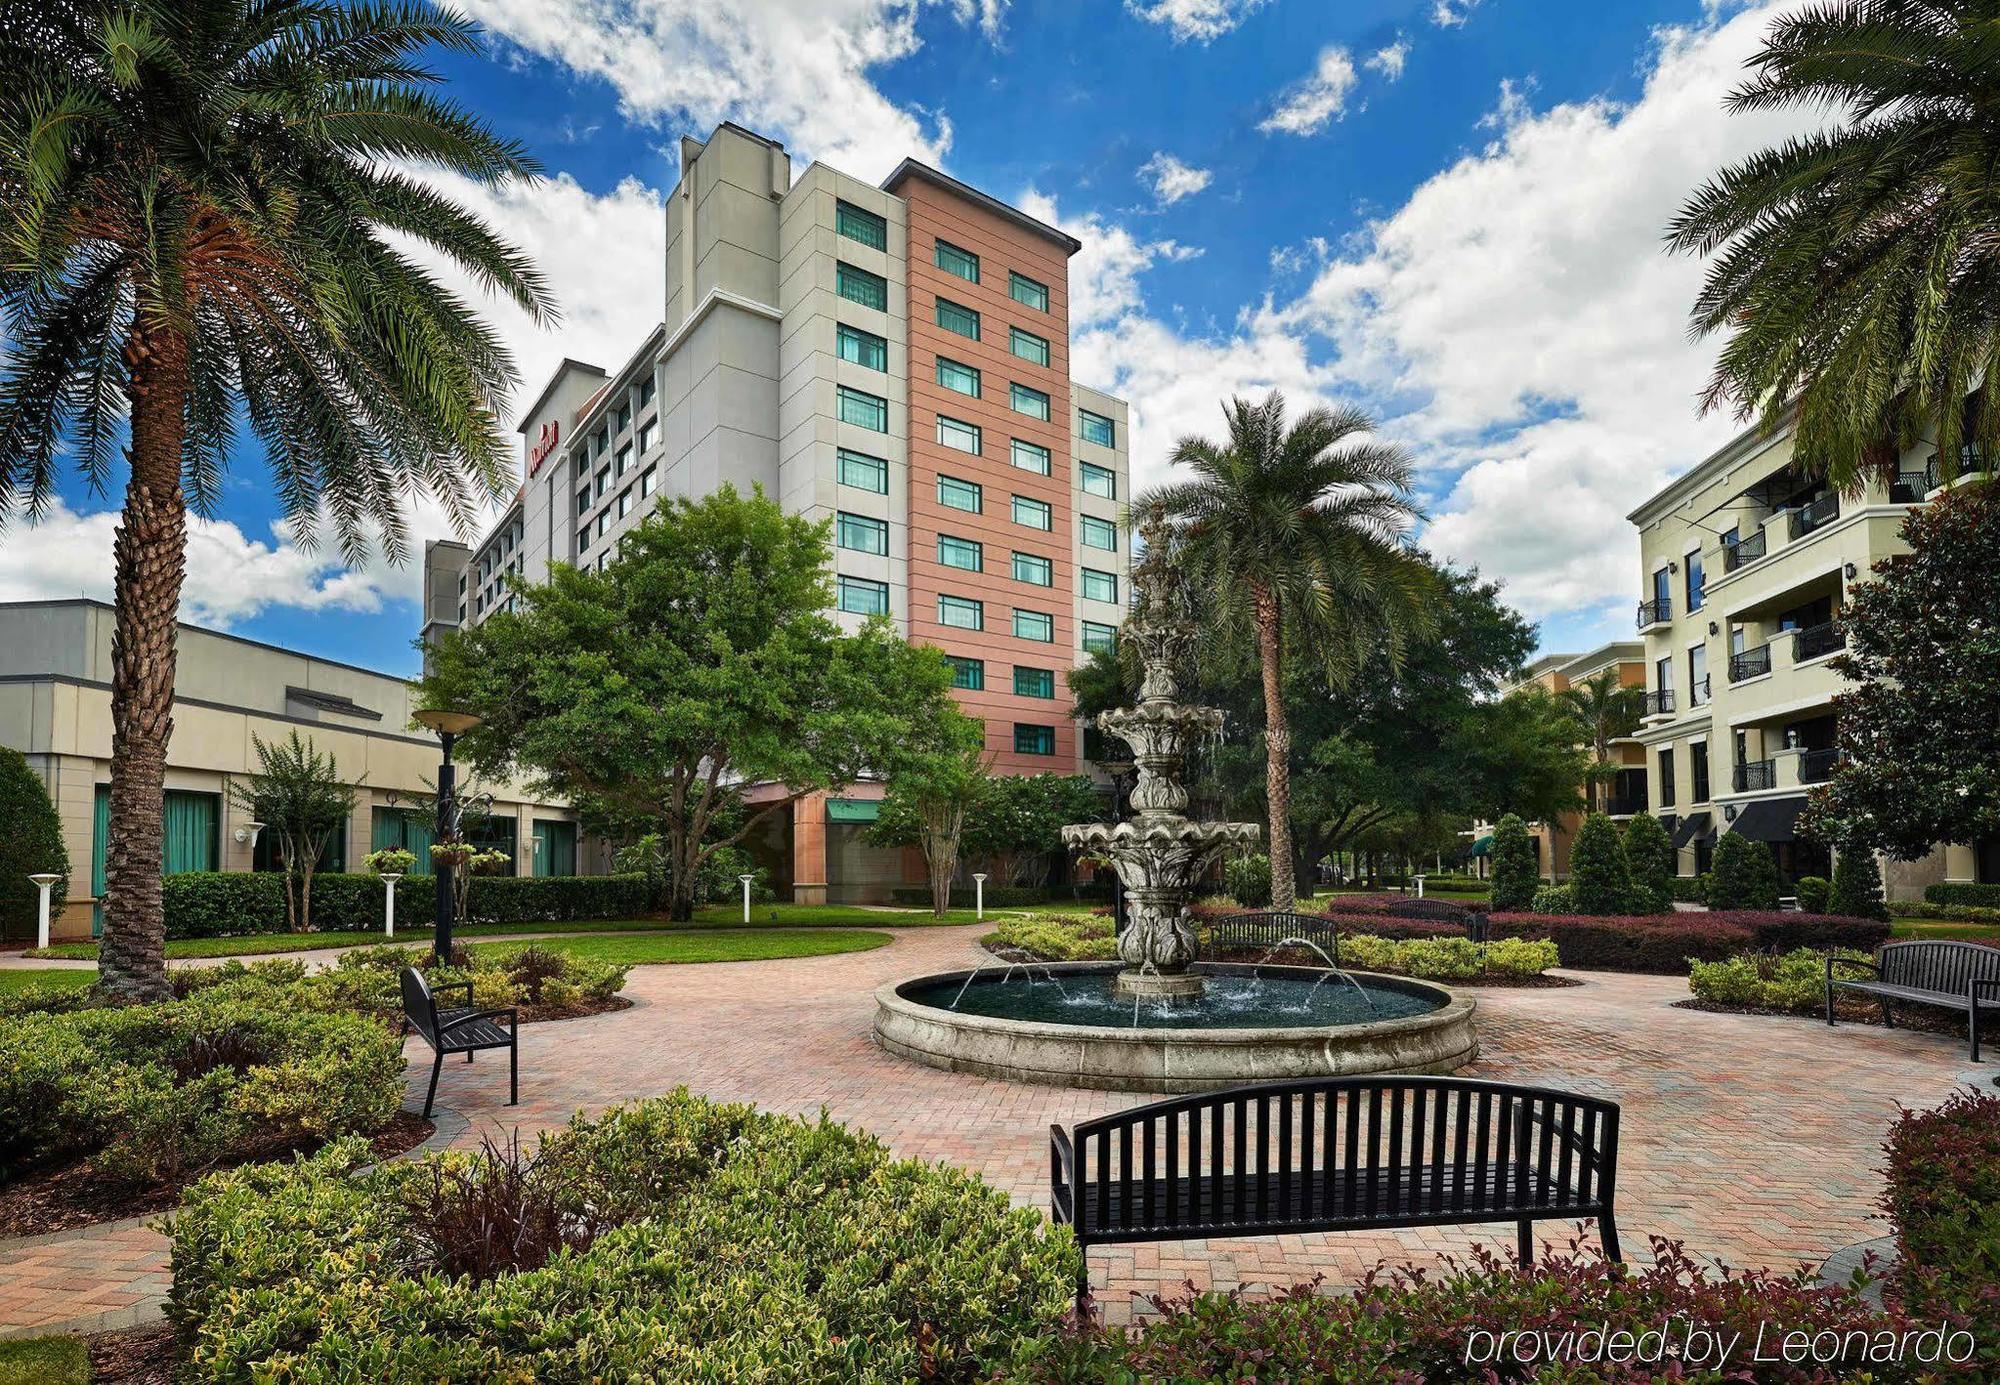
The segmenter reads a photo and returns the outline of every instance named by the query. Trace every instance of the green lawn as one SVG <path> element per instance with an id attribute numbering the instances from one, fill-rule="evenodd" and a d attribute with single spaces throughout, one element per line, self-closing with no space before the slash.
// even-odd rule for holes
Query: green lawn
<path id="1" fill-rule="evenodd" d="M 0 1341 L 0 1385 L 89 1385 L 91 1375 L 88 1352 L 81 1338 L 62 1336 Z"/>
<path id="2" fill-rule="evenodd" d="M 538 943 L 492 943 L 480 945 L 475 951 L 498 954 L 515 952 L 529 945 L 554 947 L 584 960 L 624 965 L 708 963 L 818 956 L 869 950 L 889 944 L 893 937 L 886 933 L 849 929 L 779 928 L 740 928 L 687 930 L 641 936 L 560 938 Z"/>
<path id="3" fill-rule="evenodd" d="M 1937 939 L 1995 943 L 2000 943 L 2000 926 L 1984 923 L 1966 923 L 1935 920 L 1906 919 L 1892 921 L 1892 936 L 1898 939 Z"/>
<path id="4" fill-rule="evenodd" d="M 270 933 L 211 938 L 168 940 L 165 954 L 168 959 L 206 958 L 257 955 L 378 944 L 387 941 L 379 931 L 330 931 L 307 933 Z M 660 919 L 648 919 L 481 923 L 462 925 L 454 931 L 456 937 L 477 938 L 539 933 L 650 931 L 667 927 Z M 58 944 L 46 950 L 30 950 L 29 956 L 93 961 L 98 953 L 94 941 Z M 398 927 L 395 943 L 428 943 L 432 930 L 427 926 Z"/>
<path id="5" fill-rule="evenodd" d="M 804 905 L 780 903 L 752 904 L 749 925 L 743 925 L 741 903 L 703 906 L 695 910 L 694 926 L 781 927 L 793 926 L 836 927 L 899 927 L 970 924 L 978 921 L 972 909 L 952 909 L 940 920 L 927 909 L 892 909 L 837 905 Z M 1023 912 L 1019 910 L 1001 911 L 988 908 L 988 919 L 1001 912 Z"/>
<path id="6" fill-rule="evenodd" d="M 94 983 L 97 976 L 95 969 L 66 968 L 22 969 L 0 969 L 0 993 L 12 993 L 45 984 L 80 989 Z M 0 1369 L 0 1385 L 8 1378 Z"/>

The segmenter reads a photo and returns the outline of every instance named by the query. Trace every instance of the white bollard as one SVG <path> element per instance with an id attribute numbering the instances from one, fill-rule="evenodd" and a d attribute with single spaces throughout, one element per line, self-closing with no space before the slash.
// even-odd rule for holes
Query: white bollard
<path id="1" fill-rule="evenodd" d="M 1415 877 L 1417 898 L 1422 899 L 1424 896 L 1425 877 L 1419 875 Z"/>
<path id="2" fill-rule="evenodd" d="M 746 925 L 750 923 L 751 899 L 751 889 L 755 874 L 742 874 L 738 876 L 742 886 L 742 922 Z"/>
<path id="3" fill-rule="evenodd" d="M 39 888 L 38 909 L 37 948 L 46 949 L 50 944 L 51 912 L 51 893 L 53 885 L 63 878 L 55 873 L 35 873 L 27 877 Z"/>
<path id="4" fill-rule="evenodd" d="M 975 881 L 975 913 L 976 921 L 983 921 L 983 885 L 987 875 L 983 873 L 975 873 L 973 877 Z"/>
<path id="5" fill-rule="evenodd" d="M 402 878 L 402 873 L 384 873 L 379 877 L 385 885 L 385 937 L 391 940 L 394 936 L 395 890 L 396 883 Z"/>

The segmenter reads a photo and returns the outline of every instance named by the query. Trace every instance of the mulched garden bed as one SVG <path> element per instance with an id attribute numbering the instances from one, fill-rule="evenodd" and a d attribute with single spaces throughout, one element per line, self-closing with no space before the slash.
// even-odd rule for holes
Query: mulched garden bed
<path id="1" fill-rule="evenodd" d="M 37 1235 L 171 1210 L 180 1204 L 184 1182 L 167 1181 L 138 1185 L 101 1176 L 87 1159 L 34 1172 L 0 1188 L 0 1238 Z M 432 1135 L 435 1125 L 416 1113 L 400 1110 L 369 1140 L 375 1156 L 385 1160 L 415 1148 Z M 279 1144 L 246 1151 L 237 1163 L 283 1158 L 304 1151 L 303 1146 Z"/>
<path id="2" fill-rule="evenodd" d="M 1899 1006 L 1892 1011 L 1896 1028 L 1956 1036 L 1962 1040 L 1967 1032 L 1964 1013 L 1926 1006 Z M 1675 1008 L 1711 1013 L 1783 1018 L 1812 1021 L 1824 1027 L 1824 1013 L 1822 1009 L 1806 1012 L 1765 1007 L 1734 1006 L 1690 998 L 1672 1003 Z M 1837 997 L 1835 1012 L 1838 1023 L 1883 1027 L 1879 1004 L 1854 997 Z M 1982 1043 L 1990 1036 L 2000 1036 L 2000 1020 L 1990 1015 L 1982 1018 Z"/>
<path id="3" fill-rule="evenodd" d="M 175 1341 L 171 1327 L 163 1321 L 141 1327 L 91 1335 L 85 1341 L 89 1355 L 92 1385 L 174 1385 Z"/>
<path id="4" fill-rule="evenodd" d="M 566 1007 L 551 1005 L 523 1005 L 519 1007 L 519 1019 L 522 1024 L 527 1024 L 583 1018 L 624 1010 L 632 1007 L 633 1002 L 621 995 L 602 1000 L 587 1000 L 576 1005 Z"/>

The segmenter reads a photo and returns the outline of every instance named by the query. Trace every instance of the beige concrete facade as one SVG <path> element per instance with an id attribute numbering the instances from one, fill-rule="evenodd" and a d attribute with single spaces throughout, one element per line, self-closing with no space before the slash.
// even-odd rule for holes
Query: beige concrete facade
<path id="1" fill-rule="evenodd" d="M 1850 583 L 1865 579 L 1876 561 L 1905 550 L 1898 533 L 1906 512 L 1939 492 L 1933 448 L 1921 445 L 1904 453 L 1895 480 L 1872 479 L 1858 497 L 1838 495 L 1794 467 L 1790 434 L 1769 435 L 1753 429 L 1738 437 L 1632 512 L 1641 544 L 1641 588 L 1636 623 L 1645 643 L 1648 716 L 1638 736 L 1646 753 L 1651 803 L 1675 836 L 1682 875 L 1705 871 L 1718 834 L 1736 829 L 1772 842 L 1787 880 L 1831 868 L 1824 849 L 1793 838 L 1789 820 L 1812 786 L 1830 777 L 1836 764 L 1834 699 L 1845 682 L 1828 664 L 1845 645 L 1837 624 Z M 1885 886 L 1891 898 L 1918 899 L 1928 883 L 1976 879 L 1978 866 L 1971 847 L 1947 844 L 1916 863 L 1882 859 Z"/>
<path id="2" fill-rule="evenodd" d="M 376 809 L 412 804 L 435 778 L 440 754 L 435 738 L 411 726 L 412 686 L 402 679 L 183 624 L 180 628 L 174 721 L 166 783 L 169 793 L 213 796 L 214 869 L 249 871 L 255 858 L 245 816 L 230 800 L 229 787 L 257 771 L 254 736 L 271 743 L 295 730 L 336 760 L 341 778 L 362 785 L 346 833 L 345 866 L 357 870 L 374 837 Z M 51 932 L 62 938 L 89 937 L 97 902 L 91 863 L 99 856 L 97 794 L 108 783 L 111 750 L 110 671 L 113 610 L 99 601 L 75 600 L 0 604 L 0 743 L 23 753 L 48 786 L 62 822 L 71 869 L 67 907 Z M 492 794 L 495 820 L 513 819 L 519 873 L 536 872 L 534 822 L 575 822 L 568 807 L 531 797 L 518 785 L 480 780 L 473 787 Z M 608 866 L 600 849 L 579 843 L 576 869 L 601 874 Z"/>

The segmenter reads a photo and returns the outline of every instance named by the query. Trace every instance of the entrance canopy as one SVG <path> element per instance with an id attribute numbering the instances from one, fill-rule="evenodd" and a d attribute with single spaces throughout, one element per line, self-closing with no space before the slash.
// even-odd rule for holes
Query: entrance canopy
<path id="1" fill-rule="evenodd" d="M 1710 811 L 1694 811 L 1678 821 L 1672 837 L 1672 843 L 1675 849 L 1685 848 L 1698 839 L 1705 838 L 1713 840 Z"/>
<path id="2" fill-rule="evenodd" d="M 1807 802 L 1802 795 L 1753 801 L 1743 806 L 1731 829 L 1747 837 L 1771 843 L 1790 842 L 1796 840 L 1795 821 Z"/>

